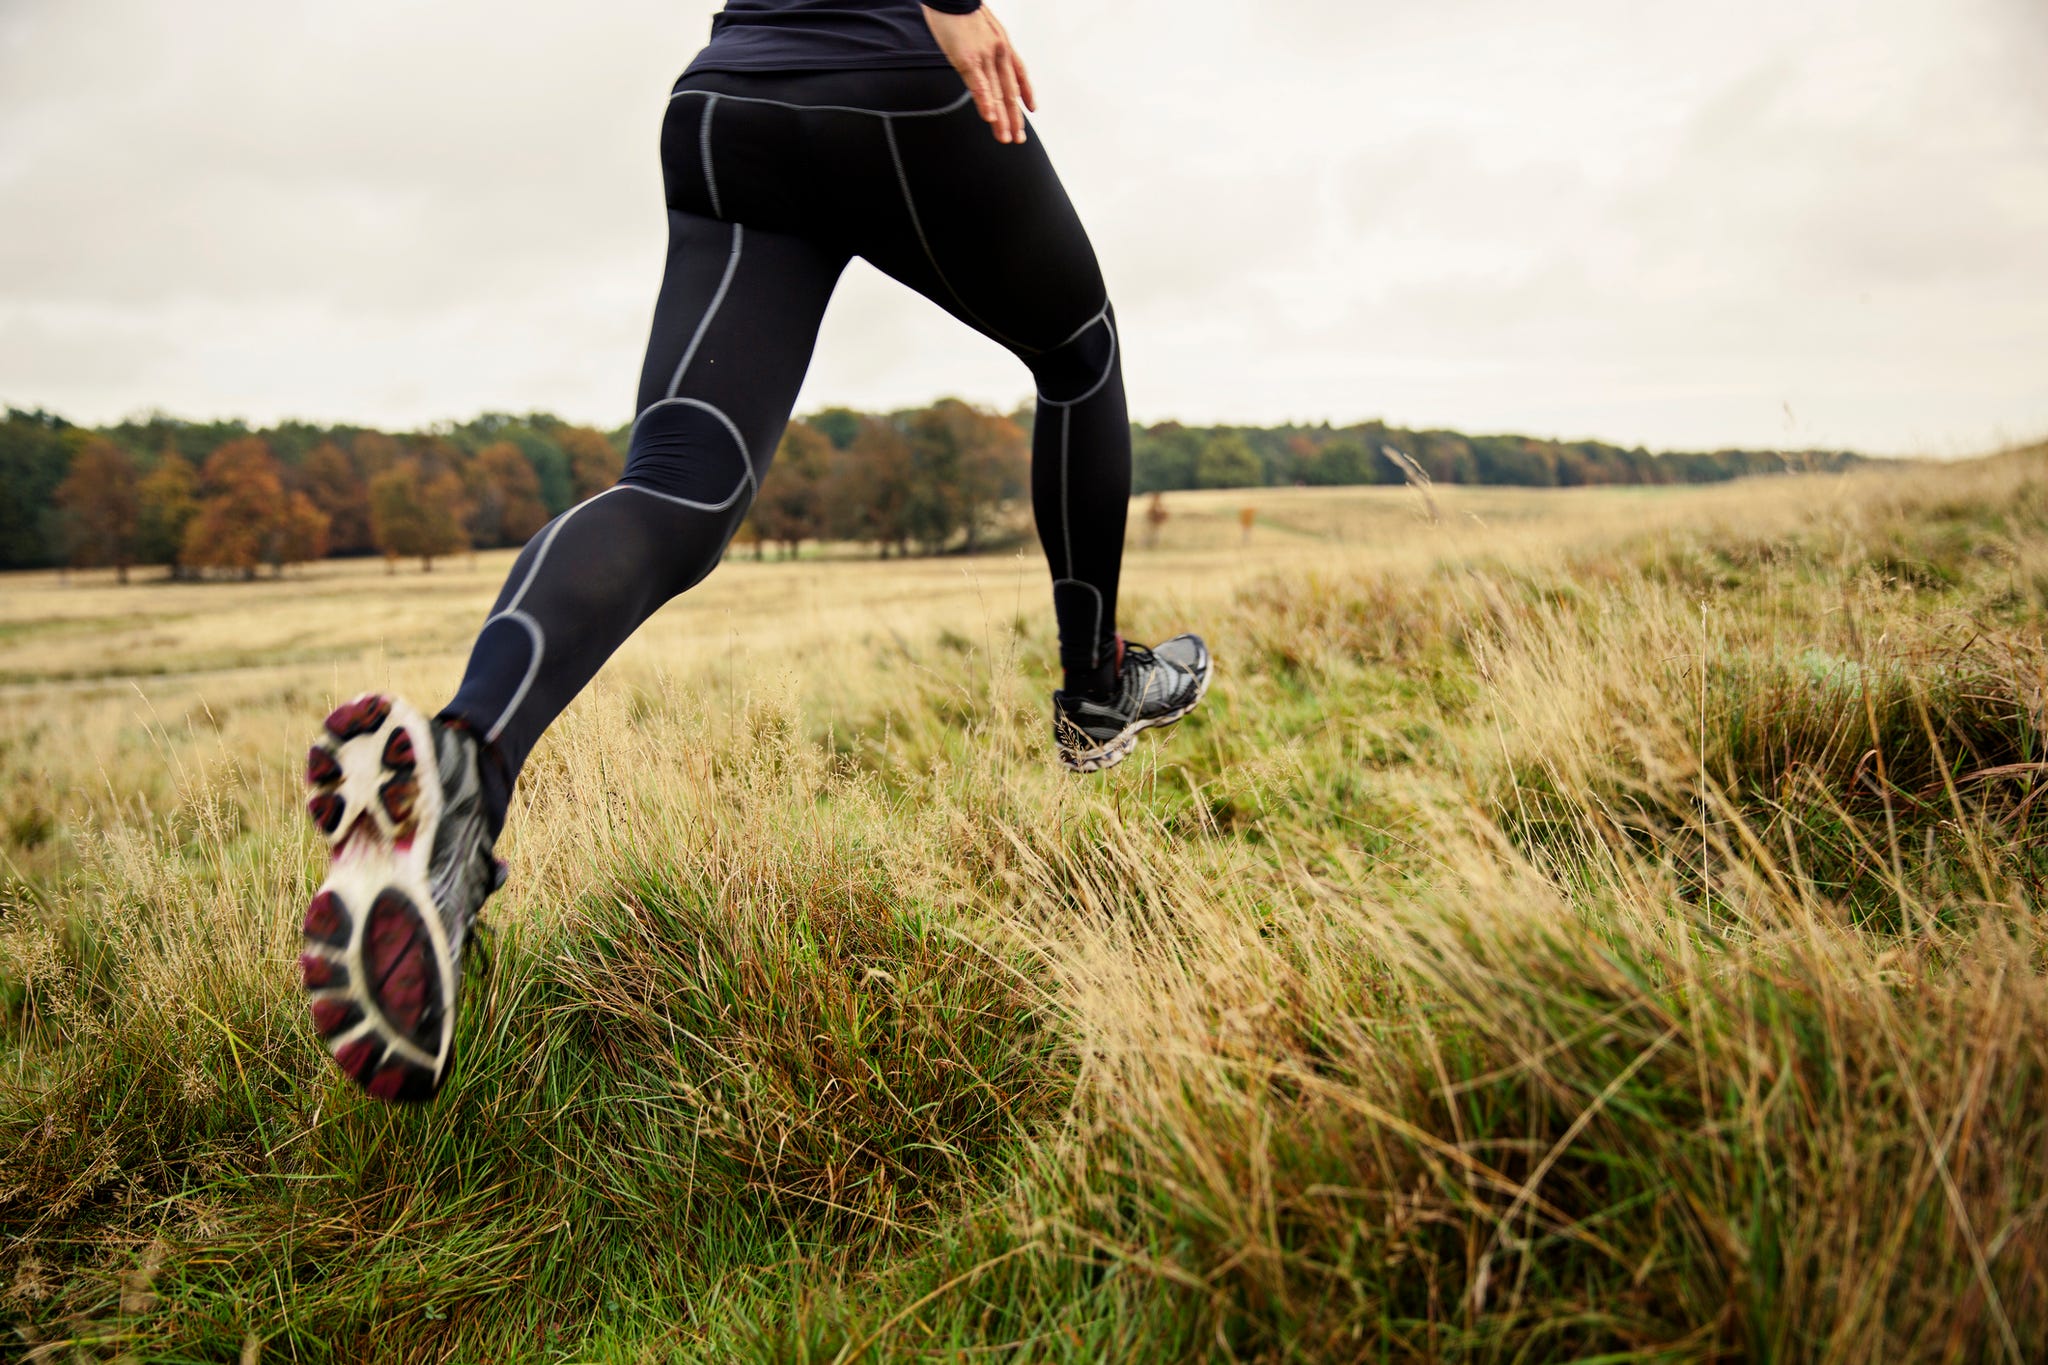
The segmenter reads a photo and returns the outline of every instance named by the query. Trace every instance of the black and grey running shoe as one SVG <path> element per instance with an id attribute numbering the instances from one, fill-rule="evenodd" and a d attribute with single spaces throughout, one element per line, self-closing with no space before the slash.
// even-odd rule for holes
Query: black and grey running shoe
<path id="1" fill-rule="evenodd" d="M 431 721 L 400 699 L 369 693 L 334 710 L 307 756 L 308 812 L 330 847 L 331 871 L 305 914 L 300 965 L 314 1023 L 342 1071 L 372 1095 L 388 1101 L 424 1101 L 437 1094 L 451 1063 L 463 950 L 483 901 L 502 883 L 505 868 L 491 854 L 478 771 L 478 743 L 467 730 Z"/>
<path id="2" fill-rule="evenodd" d="M 1061 763 L 1073 771 L 1094 772 L 1113 767 L 1130 754 L 1141 731 L 1175 722 L 1192 710 L 1207 690 L 1214 661 L 1200 637 L 1184 633 L 1149 649 L 1119 641 L 1119 664 L 1115 693 L 1101 700 L 1062 691 L 1054 692 L 1054 730 Z"/>

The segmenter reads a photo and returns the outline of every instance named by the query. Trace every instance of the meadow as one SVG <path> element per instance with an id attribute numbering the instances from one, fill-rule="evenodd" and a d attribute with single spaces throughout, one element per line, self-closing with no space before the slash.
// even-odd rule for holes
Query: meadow
<path id="1" fill-rule="evenodd" d="M 1031 553 L 882 561 L 830 548 L 790 563 L 736 558 L 650 623 L 548 735 L 521 784 L 501 851 L 513 870 L 465 993 L 456 1076 L 434 1106 L 394 1111 L 353 1092 L 325 1062 L 296 992 L 297 921 L 322 871 L 297 784 L 305 745 L 328 706 L 374 686 L 436 704 L 451 690 L 510 552 L 436 564 L 329 561 L 251 583 L 131 583 L 80 573 L 0 577 L 0 1330 L 32 1361 L 2022 1361 L 2048 1358 L 2048 752 L 2048 448 L 1962 464 L 1630 489 L 1282 489 L 1174 494 L 1156 547 L 1135 505 L 1123 621 L 1133 639 L 1201 631 L 1220 669 L 1202 709 L 1108 775 L 1076 779 L 1051 761 L 1052 637 L 1045 566 Z"/>

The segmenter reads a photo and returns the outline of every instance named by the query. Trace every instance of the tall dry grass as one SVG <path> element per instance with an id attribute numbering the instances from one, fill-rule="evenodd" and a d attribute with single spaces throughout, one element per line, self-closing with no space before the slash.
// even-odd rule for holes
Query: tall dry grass
<path id="1" fill-rule="evenodd" d="M 742 644 L 699 615 L 641 641 L 552 734 L 523 786 L 510 837 L 515 879 L 468 1001 L 454 1086 L 432 1110 L 389 1112 L 331 1079 L 301 1021 L 288 966 L 316 851 L 291 817 L 290 739 L 325 698 L 297 664 L 203 683 L 242 709 L 120 736 L 115 698 L 52 693 L 6 703 L 47 730 L 10 755 L 10 800 L 48 817 L 11 844 L 3 938 L 7 1107 L 0 1114 L 0 1295 L 39 1358 L 1338 1360 L 2031 1360 L 2048 1353 L 2048 1004 L 2039 903 L 2048 472 L 2036 454 L 1937 471 L 1762 483 L 1667 497 L 1446 495 L 1447 523 L 1426 528 L 1396 495 L 1341 508 L 1263 498 L 1273 552 L 1232 558 L 1233 507 L 1192 499 L 1178 545 L 1133 563 L 1135 630 L 1205 629 L 1225 670 L 1203 711 L 1102 782 L 1070 781 L 1046 762 L 1046 631 L 993 565 L 922 582 L 923 616 L 859 615 L 857 585 L 808 587 L 830 604 Z M 431 688 L 425 658 L 386 667 Z M 771 564 L 730 591 L 772 593 Z"/>

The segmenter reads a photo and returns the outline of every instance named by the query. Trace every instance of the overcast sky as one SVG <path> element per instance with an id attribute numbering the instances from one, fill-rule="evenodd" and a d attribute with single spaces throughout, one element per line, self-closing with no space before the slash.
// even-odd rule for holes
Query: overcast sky
<path id="1" fill-rule="evenodd" d="M 1881 452 L 1952 454 L 2048 433 L 2048 0 L 1011 0 L 1000 10 L 1037 78 L 1041 133 L 1093 235 L 1121 317 L 1133 415 L 1196 421 L 1360 420 L 1608 439 L 1657 447 L 1845 445 Z M 536 407 L 607 427 L 627 420 L 664 245 L 656 136 L 669 86 L 708 31 L 705 0 L 202 0 L 0 0 L 0 400 L 97 422 L 156 406 L 184 415 L 412 423 Z M 900 407 L 950 393 L 1009 406 L 1030 391 L 1021 366 L 858 263 L 840 287 L 800 406 Z"/>

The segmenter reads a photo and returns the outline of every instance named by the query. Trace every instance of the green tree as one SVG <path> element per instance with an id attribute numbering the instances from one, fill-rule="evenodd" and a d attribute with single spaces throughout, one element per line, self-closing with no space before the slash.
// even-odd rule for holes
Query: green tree
<path id="1" fill-rule="evenodd" d="M 1196 467 L 1203 443 L 1200 433 L 1172 421 L 1144 429 L 1133 429 L 1134 491 L 1140 493 L 1189 489 L 1197 486 Z"/>
<path id="2" fill-rule="evenodd" d="M 1258 458 L 1242 435 L 1235 431 L 1223 430 L 1212 436 L 1202 447 L 1196 465 L 1196 485 L 1203 488 L 1253 487 L 1263 483 L 1263 468 Z"/>
<path id="3" fill-rule="evenodd" d="M 56 490 L 66 477 L 73 452 L 65 436 L 73 428 L 61 418 L 39 411 L 9 409 L 0 425 L 0 568 L 39 567 L 57 562 L 59 548 L 46 533 Z"/>
<path id="4" fill-rule="evenodd" d="M 868 419 L 864 415 L 843 407 L 827 408 L 807 419 L 807 424 L 823 433 L 837 449 L 844 450 L 850 447 L 859 435 L 862 423 Z"/>
<path id="5" fill-rule="evenodd" d="M 1327 442 L 1307 464 L 1304 474 L 1307 483 L 1322 486 L 1338 486 L 1374 483 L 1372 454 L 1362 445 L 1354 440 L 1340 438 Z"/>

